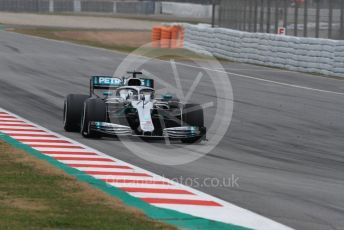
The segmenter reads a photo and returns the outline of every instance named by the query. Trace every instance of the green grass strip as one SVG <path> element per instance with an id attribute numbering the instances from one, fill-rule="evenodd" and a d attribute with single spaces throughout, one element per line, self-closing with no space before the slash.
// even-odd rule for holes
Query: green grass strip
<path id="1" fill-rule="evenodd" d="M 21 143 L 7 135 L 0 132 L 0 139 L 8 143 L 14 147 L 20 149 L 37 158 L 48 162 L 52 165 L 62 170 L 66 173 L 75 177 L 80 181 L 85 182 L 107 193 L 108 194 L 117 198 L 127 205 L 135 207 L 144 212 L 146 216 L 153 219 L 177 226 L 178 228 L 187 229 L 206 229 L 243 230 L 249 229 L 240 226 L 228 224 L 197 217 L 187 214 L 167 209 L 159 208 L 151 205 L 139 199 L 134 197 L 123 191 L 115 187 L 109 185 L 104 182 L 86 174 L 76 169 L 70 167 L 58 161 L 51 157 L 41 153 L 27 145 Z"/>

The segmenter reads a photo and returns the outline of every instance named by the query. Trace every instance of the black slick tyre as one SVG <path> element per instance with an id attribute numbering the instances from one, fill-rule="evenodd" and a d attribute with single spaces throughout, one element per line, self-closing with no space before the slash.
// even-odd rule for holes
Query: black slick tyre
<path id="1" fill-rule="evenodd" d="M 199 128 L 202 129 L 204 128 L 204 112 L 202 107 L 198 104 L 185 104 L 183 108 L 183 112 L 182 116 L 183 126 L 194 126 Z M 190 144 L 199 142 L 205 137 L 201 135 L 193 137 L 180 139 L 183 141 L 181 142 Z"/>
<path id="2" fill-rule="evenodd" d="M 64 103 L 63 122 L 64 126 L 64 130 L 68 132 L 79 132 L 80 130 L 80 119 L 83 109 L 84 101 L 89 97 L 88 95 L 74 94 L 69 94 L 65 99 Z"/>
<path id="3" fill-rule="evenodd" d="M 84 102 L 84 106 L 81 118 L 81 129 L 80 131 L 83 136 L 87 138 L 100 138 L 101 134 L 91 130 L 90 127 L 90 122 L 94 121 L 101 122 L 105 122 L 106 120 L 106 106 L 105 102 L 101 99 L 97 98 L 89 98 Z"/>

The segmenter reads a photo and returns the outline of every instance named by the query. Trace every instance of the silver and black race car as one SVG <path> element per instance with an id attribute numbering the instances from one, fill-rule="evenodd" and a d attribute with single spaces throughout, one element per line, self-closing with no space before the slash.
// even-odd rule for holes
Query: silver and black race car
<path id="1" fill-rule="evenodd" d="M 204 126 L 204 119 L 203 108 L 197 104 L 184 104 L 178 99 L 170 95 L 163 95 L 159 97 L 155 95 L 154 84 L 154 79 L 138 78 L 142 73 L 133 71 L 135 72 L 128 72 L 129 76 L 120 78 L 105 76 L 93 76 L 90 80 L 90 95 L 70 94 L 66 97 L 64 104 L 64 129 L 69 132 L 80 131 L 84 137 L 97 138 L 104 136 L 128 136 L 151 137 L 174 139 L 180 140 L 185 143 L 191 143 L 198 142 L 206 138 L 206 129 Z"/>

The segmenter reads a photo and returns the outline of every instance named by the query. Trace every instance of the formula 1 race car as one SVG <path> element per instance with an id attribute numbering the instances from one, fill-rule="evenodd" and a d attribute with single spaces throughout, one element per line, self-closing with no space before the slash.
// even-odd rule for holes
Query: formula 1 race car
<path id="1" fill-rule="evenodd" d="M 142 73 L 133 71 L 135 72 L 128 72 L 129 76 L 121 78 L 105 76 L 93 76 L 90 80 L 90 95 L 70 94 L 66 97 L 64 104 L 64 129 L 69 132 L 78 131 L 85 137 L 99 138 L 103 136 L 125 136 L 156 137 L 181 140 L 184 143 L 191 143 L 198 142 L 206 138 L 206 129 L 204 126 L 204 119 L 203 108 L 198 104 L 182 104 L 179 99 L 167 94 L 157 98 L 154 88 L 154 79 L 138 78 Z"/>

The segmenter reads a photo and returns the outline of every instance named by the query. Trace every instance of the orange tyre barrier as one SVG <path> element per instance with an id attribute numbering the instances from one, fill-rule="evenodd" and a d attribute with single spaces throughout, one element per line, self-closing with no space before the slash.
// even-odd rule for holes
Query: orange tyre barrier
<path id="1" fill-rule="evenodd" d="M 172 29 L 171 31 L 171 27 L 162 27 L 161 32 L 161 36 L 160 47 L 163 48 L 170 48 L 171 35 Z"/>
<path id="2" fill-rule="evenodd" d="M 184 38 L 184 31 L 182 26 L 157 26 L 152 28 L 152 37 L 151 35 L 152 42 L 152 47 L 155 48 L 183 48 Z"/>
<path id="3" fill-rule="evenodd" d="M 151 35 L 152 43 L 152 47 L 154 48 L 158 48 L 160 47 L 161 33 L 161 28 L 160 26 L 158 27 L 153 27 L 152 32 L 152 37 Z"/>
<path id="4" fill-rule="evenodd" d="M 184 28 L 180 26 L 179 25 L 178 36 L 177 43 L 177 47 L 175 48 L 183 48 L 184 46 Z"/>
<path id="5" fill-rule="evenodd" d="M 178 40 L 180 28 L 177 26 L 173 26 L 171 29 L 171 41 L 170 48 L 177 48 L 178 46 Z"/>

